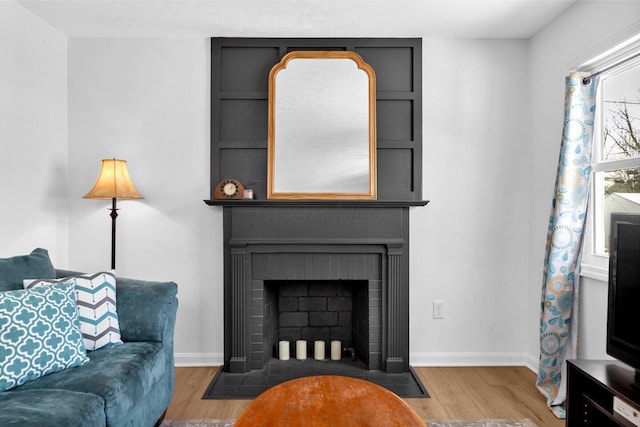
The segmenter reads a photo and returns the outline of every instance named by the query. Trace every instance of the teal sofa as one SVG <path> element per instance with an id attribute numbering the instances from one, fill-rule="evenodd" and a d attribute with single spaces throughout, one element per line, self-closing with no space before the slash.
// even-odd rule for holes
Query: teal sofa
<path id="1" fill-rule="evenodd" d="M 118 278 L 116 282 L 117 296 L 116 307 L 123 344 L 98 349 L 86 353 L 90 360 L 81 366 L 68 368 L 61 371 L 49 374 L 9 389 L 0 393 L 0 426 L 79 427 L 104 426 L 153 426 L 160 423 L 173 396 L 175 374 L 174 369 L 173 340 L 177 306 L 177 285 L 172 282 L 157 282 Z M 64 278 L 76 272 L 51 269 L 45 265 L 48 260 L 48 255 L 45 250 L 37 249 L 29 255 L 0 260 L 0 292 L 20 288 L 23 279 L 53 275 Z"/>

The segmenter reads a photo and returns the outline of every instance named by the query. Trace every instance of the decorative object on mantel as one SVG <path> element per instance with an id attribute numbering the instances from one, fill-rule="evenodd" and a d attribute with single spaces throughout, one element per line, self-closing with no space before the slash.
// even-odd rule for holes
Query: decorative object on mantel
<path id="1" fill-rule="evenodd" d="M 238 179 L 227 178 L 222 180 L 216 185 L 214 193 L 214 197 L 217 199 L 230 200 L 241 199 L 245 198 L 245 187 Z"/>
<path id="2" fill-rule="evenodd" d="M 105 200 L 112 199 L 112 205 L 110 215 L 112 219 L 112 237 L 111 260 L 111 269 L 115 269 L 116 249 L 116 219 L 118 215 L 116 204 L 117 199 L 125 200 L 140 199 L 144 198 L 137 190 L 131 180 L 127 167 L 127 161 L 113 158 L 114 159 L 103 159 L 100 172 L 94 187 L 82 198 L 90 199 Z"/>
<path id="3" fill-rule="evenodd" d="M 531 419 L 497 419 L 441 420 L 432 420 L 428 419 L 424 422 L 430 427 L 538 427 Z M 222 419 L 200 420 L 195 419 L 191 420 L 164 420 L 159 427 L 233 427 L 235 420 L 231 419 Z"/>

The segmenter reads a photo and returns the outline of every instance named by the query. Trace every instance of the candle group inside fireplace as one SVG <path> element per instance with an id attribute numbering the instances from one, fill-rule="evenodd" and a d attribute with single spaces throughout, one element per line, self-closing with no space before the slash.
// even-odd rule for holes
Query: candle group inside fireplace
<path id="1" fill-rule="evenodd" d="M 321 340 L 315 340 L 314 343 L 313 359 L 321 361 L 326 359 L 326 354 L 325 341 Z M 297 340 L 295 343 L 295 358 L 298 360 L 306 360 L 307 356 L 307 340 Z M 333 361 L 340 361 L 342 354 L 341 341 L 337 340 L 332 340 L 330 343 L 330 359 Z M 290 359 L 290 341 L 279 341 L 278 348 L 278 359 L 285 361 Z"/>

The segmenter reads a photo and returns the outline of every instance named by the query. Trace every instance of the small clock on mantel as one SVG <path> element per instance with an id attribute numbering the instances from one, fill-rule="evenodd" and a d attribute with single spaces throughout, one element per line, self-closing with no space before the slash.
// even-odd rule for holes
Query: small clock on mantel
<path id="1" fill-rule="evenodd" d="M 245 189 L 243 185 L 240 181 L 231 178 L 227 178 L 220 181 L 215 187 L 214 194 L 214 198 L 224 200 L 243 199 Z"/>

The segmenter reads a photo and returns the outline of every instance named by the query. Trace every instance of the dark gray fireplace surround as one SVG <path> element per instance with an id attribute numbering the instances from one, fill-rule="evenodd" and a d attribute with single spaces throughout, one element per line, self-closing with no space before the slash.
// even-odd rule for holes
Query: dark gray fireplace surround
<path id="1" fill-rule="evenodd" d="M 358 38 L 302 39 L 296 38 L 212 38 L 211 44 L 211 199 L 205 203 L 223 208 L 224 246 L 224 372 L 241 373 L 262 369 L 275 355 L 278 340 L 311 339 L 339 339 L 354 351 L 368 369 L 396 373 L 409 371 L 409 209 L 427 204 L 422 199 L 422 58 L 420 39 Z M 376 74 L 377 201 L 342 201 L 266 200 L 268 75 L 270 68 L 291 50 L 353 50 L 372 66 Z M 216 182 L 226 178 L 236 178 L 253 191 L 255 200 L 213 200 Z"/>
<path id="2" fill-rule="evenodd" d="M 292 338 L 291 333 L 313 325 L 287 322 L 284 326 L 278 324 L 291 313 L 317 317 L 336 317 L 335 335 L 331 336 L 332 322 L 312 332 L 320 339 L 340 339 L 358 349 L 358 355 L 369 369 L 396 373 L 408 371 L 408 249 L 408 207 L 359 207 L 357 203 L 323 207 L 309 206 L 294 207 L 244 206 L 240 203 L 224 207 L 225 245 L 225 305 L 228 309 L 225 315 L 225 344 L 225 368 L 230 372 L 245 372 L 262 368 L 274 355 L 274 349 L 279 339 Z M 309 314 L 298 308 L 272 311 L 272 306 L 292 302 L 284 298 L 295 293 L 315 297 L 304 304 L 320 306 Z M 345 306 L 342 314 L 355 311 L 364 312 L 365 316 L 353 316 L 342 325 L 350 324 L 348 337 L 339 323 L 339 305 L 356 305 L 355 310 Z M 286 286 L 285 295 L 269 294 L 269 287 Z M 335 290 L 357 296 L 349 302 Z"/>

